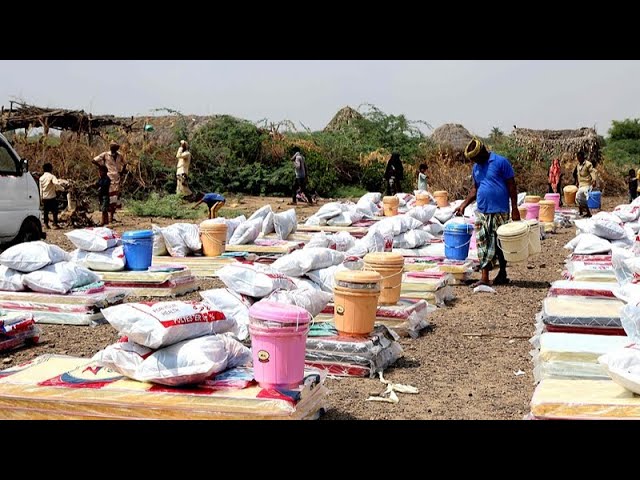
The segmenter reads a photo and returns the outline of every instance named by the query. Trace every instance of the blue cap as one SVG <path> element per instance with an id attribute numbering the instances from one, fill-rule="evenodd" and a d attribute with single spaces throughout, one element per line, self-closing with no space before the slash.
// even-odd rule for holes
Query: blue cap
<path id="1" fill-rule="evenodd" d="M 128 231 L 124 232 L 121 238 L 124 239 L 136 239 L 153 238 L 153 231 L 151 230 L 136 230 L 134 231 Z"/>

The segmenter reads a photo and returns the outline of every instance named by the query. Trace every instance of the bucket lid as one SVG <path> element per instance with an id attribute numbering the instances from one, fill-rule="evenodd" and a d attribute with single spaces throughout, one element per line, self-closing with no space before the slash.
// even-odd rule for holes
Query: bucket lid
<path id="1" fill-rule="evenodd" d="M 373 271 L 357 270 L 342 270 L 335 273 L 335 281 L 340 281 L 352 283 L 374 283 L 382 281 L 382 276 L 377 272 Z"/>
<path id="2" fill-rule="evenodd" d="M 249 309 L 249 315 L 254 318 L 282 323 L 309 323 L 311 319 L 309 312 L 305 309 L 301 307 L 266 300 L 262 300 L 252 305 Z"/>
<path id="3" fill-rule="evenodd" d="M 542 200 L 538 203 L 541 205 L 551 205 L 555 206 L 555 202 L 550 200 Z"/>
<path id="4" fill-rule="evenodd" d="M 528 199 L 536 201 L 536 200 L 540 200 L 541 197 L 537 195 L 526 195 L 525 198 L 525 202 Z"/>
<path id="5" fill-rule="evenodd" d="M 520 236 L 528 232 L 529 226 L 527 222 L 519 221 L 521 222 L 513 222 L 505 224 L 501 226 L 497 229 L 497 235 L 505 237 L 511 237 Z"/>
<path id="6" fill-rule="evenodd" d="M 399 203 L 399 198 L 395 196 L 387 196 L 383 197 L 383 203 Z"/>
<path id="7" fill-rule="evenodd" d="M 564 193 L 565 192 L 577 192 L 579 188 L 574 185 L 568 185 L 563 188 Z"/>
<path id="8" fill-rule="evenodd" d="M 227 230 L 227 226 L 225 223 L 217 222 L 211 219 L 212 220 L 206 220 L 201 223 L 200 223 L 199 227 L 202 231 L 202 229 L 217 231 L 225 231 Z"/>
<path id="9" fill-rule="evenodd" d="M 536 219 L 528 219 L 530 220 L 525 220 L 525 221 L 530 227 L 534 227 L 534 228 L 539 226 L 539 221 Z"/>
<path id="10" fill-rule="evenodd" d="M 435 191 L 433 195 L 436 196 L 441 196 L 448 195 L 448 192 L 446 191 Z"/>
<path id="11" fill-rule="evenodd" d="M 545 193 L 545 198 L 559 198 L 560 196 L 560 194 L 558 193 L 547 193 L 546 195 Z"/>
<path id="12" fill-rule="evenodd" d="M 474 230 L 474 226 L 468 223 L 458 222 L 450 222 L 445 225 L 444 230 L 446 231 L 458 233 L 465 233 L 469 234 Z"/>
<path id="13" fill-rule="evenodd" d="M 122 238 L 123 239 L 136 239 L 153 238 L 153 231 L 151 230 L 136 230 L 134 231 L 127 231 L 123 233 Z"/>
<path id="14" fill-rule="evenodd" d="M 418 194 L 417 192 L 416 198 L 428 198 L 430 197 L 428 193 L 424 192 L 419 192 Z"/>
<path id="15" fill-rule="evenodd" d="M 369 253 L 365 255 L 363 259 L 365 263 L 372 264 L 387 265 L 391 266 L 402 265 L 404 264 L 404 257 L 398 253 L 388 252 L 379 252 L 377 253 Z"/>

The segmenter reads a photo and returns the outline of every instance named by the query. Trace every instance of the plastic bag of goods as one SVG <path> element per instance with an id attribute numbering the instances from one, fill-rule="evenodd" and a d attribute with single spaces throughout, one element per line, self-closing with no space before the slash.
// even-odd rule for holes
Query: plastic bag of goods
<path id="1" fill-rule="evenodd" d="M 225 286 L 236 293 L 256 298 L 263 298 L 278 289 L 290 290 L 297 288 L 292 280 L 287 276 L 270 268 L 260 265 L 233 264 L 225 266 L 218 271 L 218 276 Z"/>
<path id="2" fill-rule="evenodd" d="M 184 301 L 171 301 L 167 302 L 130 303 L 113 306 L 102 310 L 104 317 L 120 334 L 141 345 L 154 349 L 174 344 L 184 340 L 217 333 L 232 332 L 236 325 L 234 319 L 227 319 L 224 314 L 206 302 Z"/>
<path id="3" fill-rule="evenodd" d="M 43 293 L 66 294 L 73 289 L 81 287 L 93 283 L 97 282 L 101 279 L 97 274 L 72 262 L 61 262 L 47 266 L 39 270 L 23 275 L 23 281 L 24 285 L 34 291 Z"/>
<path id="4" fill-rule="evenodd" d="M 68 261 L 70 258 L 69 254 L 56 245 L 47 244 L 43 241 L 21 243 L 11 247 L 4 251 L 0 256 L 0 264 L 6 267 L 20 272 L 27 273 L 38 270 L 48 265 L 55 264 L 59 262 Z"/>
<path id="5" fill-rule="evenodd" d="M 103 271 L 112 272 L 124 270 L 126 263 L 123 246 L 118 246 L 101 252 L 92 252 L 80 250 L 74 250 L 71 254 L 71 261 L 85 268 L 96 271 Z"/>
<path id="6" fill-rule="evenodd" d="M 153 239 L 153 243 L 152 252 L 153 256 L 164 256 L 169 255 L 164 238 L 162 234 L 162 230 L 158 225 L 152 224 Z"/>
<path id="7" fill-rule="evenodd" d="M 227 225 L 227 235 L 226 242 L 229 243 L 232 237 L 238 226 L 245 222 L 247 218 L 243 215 L 230 219 L 219 217 L 211 220 L 215 223 L 223 223 Z"/>
<path id="8" fill-rule="evenodd" d="M 253 243 L 261 233 L 262 229 L 263 218 L 254 218 L 256 219 L 246 221 L 237 227 L 229 241 L 229 245 L 244 245 Z"/>
<path id="9" fill-rule="evenodd" d="M 609 375 L 614 382 L 637 395 L 640 395 L 640 348 L 634 344 L 629 346 L 609 352 L 599 357 L 598 362 L 606 368 Z"/>
<path id="10" fill-rule="evenodd" d="M 185 223 L 176 223 L 161 230 L 169 254 L 174 257 L 185 257 L 195 252 L 201 251 L 202 247 L 198 225 Z"/>
<path id="11" fill-rule="evenodd" d="M 106 227 L 100 227 L 96 228 L 87 228 L 74 230 L 65 234 L 68 239 L 74 244 L 77 249 L 94 252 L 100 252 L 116 246 L 120 243 L 119 235 L 112 230 Z"/>
<path id="12" fill-rule="evenodd" d="M 285 275 L 293 277 L 299 277 L 312 270 L 316 270 L 339 264 L 343 262 L 345 258 L 345 253 L 327 248 L 304 248 L 306 249 L 296 250 L 289 254 L 279 258 L 270 266 L 275 270 Z"/>
<path id="13" fill-rule="evenodd" d="M 295 233 L 297 226 L 297 219 L 295 209 L 290 209 L 282 213 L 274 214 L 274 227 L 277 237 L 281 240 L 286 240 L 290 234 Z"/>
<path id="14" fill-rule="evenodd" d="M 612 247 L 610 242 L 593 234 L 584 233 L 577 236 L 572 240 L 566 244 L 564 248 L 571 250 L 575 254 L 587 255 L 601 253 L 608 253 Z"/>
<path id="15" fill-rule="evenodd" d="M 275 231 L 274 218 L 274 213 L 272 212 L 268 212 L 266 216 L 264 217 L 262 225 L 262 235 L 264 236 L 274 232 Z"/>
<path id="16" fill-rule="evenodd" d="M 368 192 L 363 195 L 360 200 L 365 199 L 377 205 L 378 204 L 382 201 L 382 194 L 379 192 Z"/>
<path id="17" fill-rule="evenodd" d="M 255 211 L 248 219 L 250 221 L 257 219 L 264 219 L 269 213 L 273 213 L 273 211 L 271 205 L 264 205 L 264 206 Z"/>
<path id="18" fill-rule="evenodd" d="M 406 215 L 410 217 L 415 218 L 423 224 L 425 224 L 430 221 L 433 217 L 437 209 L 436 205 L 426 205 L 414 207 L 408 211 Z"/>
<path id="19" fill-rule="evenodd" d="M 25 290 L 23 282 L 23 274 L 15 270 L 8 268 L 4 266 L 0 266 L 0 291 L 21 291 Z"/>
<path id="20" fill-rule="evenodd" d="M 600 212 L 592 217 L 594 229 L 594 234 L 602 238 L 610 240 L 618 240 L 625 237 L 625 231 L 622 223 L 618 217 L 608 212 Z"/>
<path id="21" fill-rule="evenodd" d="M 109 346 L 95 355 L 92 359 L 110 369 L 135 380 L 171 386 L 192 385 L 201 383 L 213 375 L 227 369 L 249 364 L 251 360 L 250 350 L 232 338 L 225 335 L 208 335 L 197 338 L 186 340 L 155 351 L 135 343 L 125 337 L 115 344 Z"/>
<path id="22" fill-rule="evenodd" d="M 322 311 L 333 298 L 332 294 L 321 290 L 309 289 L 296 290 L 286 291 L 280 290 L 272 293 L 268 298 L 269 301 L 298 306 L 305 309 L 314 317 Z"/>
<path id="23" fill-rule="evenodd" d="M 252 304 L 253 300 L 245 295 L 238 294 L 226 288 L 221 288 L 217 289 L 213 289 L 200 292 L 200 296 L 216 310 L 221 311 L 227 319 L 232 319 L 236 322 L 236 327 L 233 332 L 239 340 L 243 340 L 249 337 L 248 327 L 249 323 L 249 308 Z"/>
<path id="24" fill-rule="evenodd" d="M 405 233 L 398 235 L 393 238 L 393 248 L 412 249 L 421 247 L 430 243 L 433 238 L 431 234 L 423 230 L 412 230 Z"/>

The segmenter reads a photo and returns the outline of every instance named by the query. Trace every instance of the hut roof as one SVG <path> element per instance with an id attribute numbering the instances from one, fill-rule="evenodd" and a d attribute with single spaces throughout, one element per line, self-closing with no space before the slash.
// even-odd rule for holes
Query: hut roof
<path id="1" fill-rule="evenodd" d="M 587 160 L 595 164 L 600 160 L 601 154 L 601 141 L 594 129 L 590 128 L 582 128 L 574 130 L 537 130 L 522 128 L 515 128 L 512 133 L 511 136 L 517 144 L 524 147 L 535 146 L 539 148 L 546 154 L 560 156 L 564 154 L 570 154 L 573 158 L 578 151 L 583 151 Z"/>
<path id="2" fill-rule="evenodd" d="M 463 151 L 473 136 L 462 124 L 444 124 L 434 130 L 430 137 L 437 145 L 447 145 L 458 151 Z"/>
<path id="3" fill-rule="evenodd" d="M 334 131 L 339 131 L 343 129 L 347 126 L 352 124 L 354 121 L 364 119 L 363 115 L 356 110 L 348 106 L 346 106 L 337 112 L 332 119 L 327 125 L 324 129 L 325 132 Z"/>

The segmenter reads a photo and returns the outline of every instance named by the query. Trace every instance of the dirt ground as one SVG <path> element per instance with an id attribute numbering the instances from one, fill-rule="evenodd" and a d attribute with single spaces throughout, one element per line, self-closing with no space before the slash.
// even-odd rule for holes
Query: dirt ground
<path id="1" fill-rule="evenodd" d="M 439 309 L 429 317 L 433 330 L 418 339 L 401 339 L 405 356 L 384 373 L 385 378 L 396 383 L 408 384 L 419 388 L 418 395 L 398 394 L 401 401 L 397 404 L 367 402 L 366 398 L 385 389 L 378 379 L 348 378 L 328 381 L 330 408 L 323 419 L 522 419 L 528 412 L 530 399 L 534 390 L 529 340 L 534 330 L 534 316 L 539 310 L 551 282 L 560 278 L 567 252 L 562 248 L 574 235 L 574 229 L 563 229 L 549 236 L 542 242 L 542 253 L 526 264 L 507 268 L 512 285 L 496 287 L 497 294 L 473 293 L 468 286 L 454 286 L 456 300 L 448 307 Z M 0 369 L 12 366 L 46 353 L 54 353 L 89 357 L 119 338 L 110 325 L 91 327 L 40 325 L 43 332 L 39 345 L 0 354 Z M 169 219 L 131 217 L 124 212 L 114 229 L 121 233 L 126 230 L 149 228 L 152 222 L 162 226 L 177 222 Z M 250 213 L 268 202 L 277 210 L 289 209 L 288 200 L 269 198 L 244 198 L 240 204 L 226 206 Z M 47 231 L 48 240 L 69 251 L 73 248 L 61 229 Z M 202 290 L 224 286 L 219 280 L 201 280 L 200 285 Z M 627 201 L 620 198 L 605 198 L 603 208 L 610 210 L 616 205 Z M 297 206 L 298 217 L 304 218 L 312 214 L 316 207 Z M 182 299 L 200 299 L 197 292 Z M 515 375 L 522 370 L 525 375 Z"/>

